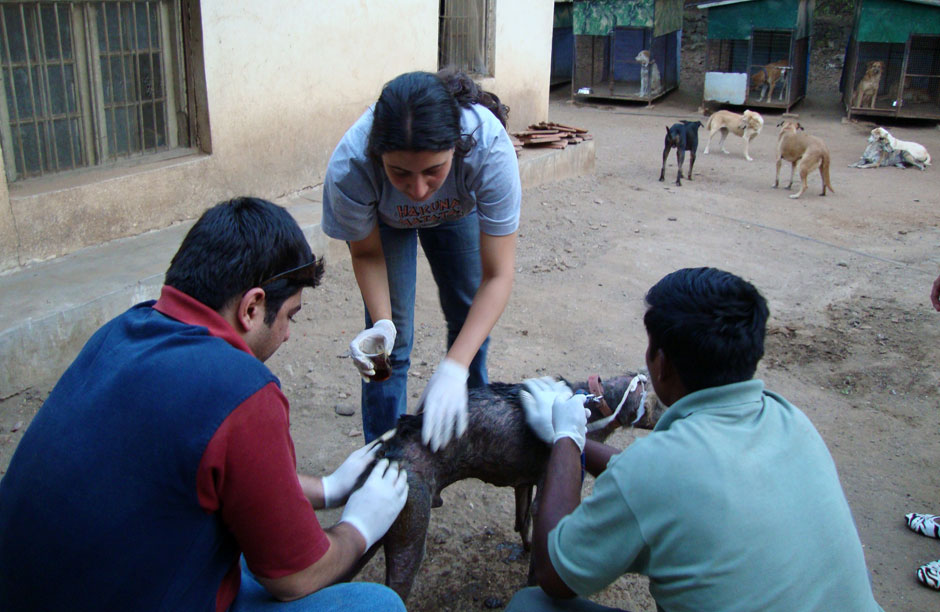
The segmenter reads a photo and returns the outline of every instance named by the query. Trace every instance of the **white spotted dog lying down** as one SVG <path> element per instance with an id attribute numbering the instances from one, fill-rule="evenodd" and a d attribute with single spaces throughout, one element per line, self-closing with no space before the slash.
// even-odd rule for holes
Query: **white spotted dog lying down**
<path id="1" fill-rule="evenodd" d="M 874 136 L 869 136 L 868 140 L 868 144 L 860 159 L 849 165 L 849 167 L 860 168 L 873 168 L 893 166 L 906 169 L 909 165 L 899 151 L 890 149 L 886 144 L 880 141 Z"/>
<path id="2" fill-rule="evenodd" d="M 901 156 L 897 151 L 887 151 L 882 143 L 870 136 L 865 150 L 859 160 L 849 165 L 849 167 L 860 168 L 873 168 L 891 166 L 906 168 L 907 166 Z"/>
<path id="3" fill-rule="evenodd" d="M 931 165 L 931 158 L 926 148 L 922 145 L 916 142 L 900 140 L 891 135 L 885 128 L 877 127 L 871 131 L 869 142 L 878 142 L 884 149 L 887 153 L 897 152 L 903 162 L 917 167 L 922 170 L 926 170 L 926 166 Z"/>

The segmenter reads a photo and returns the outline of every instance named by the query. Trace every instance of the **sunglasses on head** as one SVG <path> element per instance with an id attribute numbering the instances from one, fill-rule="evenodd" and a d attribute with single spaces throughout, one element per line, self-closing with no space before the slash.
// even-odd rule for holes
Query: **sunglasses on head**
<path id="1" fill-rule="evenodd" d="M 320 265 L 320 261 L 315 256 L 312 261 L 290 269 L 272 276 L 260 282 L 257 286 L 262 287 L 282 279 L 286 279 L 298 281 L 307 281 L 313 284 L 319 273 Z"/>

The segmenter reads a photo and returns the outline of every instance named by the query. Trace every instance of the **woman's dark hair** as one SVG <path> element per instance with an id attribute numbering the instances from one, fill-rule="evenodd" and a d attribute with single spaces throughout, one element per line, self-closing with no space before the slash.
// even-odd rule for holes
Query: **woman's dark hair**
<path id="1" fill-rule="evenodd" d="M 305 287 L 314 287 L 319 284 L 323 271 L 322 259 L 316 260 L 300 227 L 287 210 L 266 200 L 250 197 L 240 197 L 220 203 L 205 211 L 189 231 L 171 262 L 165 278 L 165 284 L 183 292 L 214 310 L 218 311 L 253 287 L 262 287 L 265 291 L 265 323 L 272 324 L 285 300 Z"/>
<path id="2" fill-rule="evenodd" d="M 509 109 L 493 94 L 482 90 L 465 73 L 449 70 L 437 73 L 415 72 L 402 74 L 386 84 L 374 108 L 373 121 L 366 149 L 368 155 L 378 161 L 384 153 L 392 151 L 443 151 L 453 148 L 457 157 L 464 157 L 476 144 L 471 134 L 461 134 L 460 107 L 469 107 L 473 104 L 480 104 L 489 108 L 505 127 Z"/>
<path id="3" fill-rule="evenodd" d="M 713 268 L 683 268 L 666 276 L 650 289 L 646 296 L 647 310 L 643 319 L 650 338 L 650 350 L 661 349 L 674 365 L 683 384 L 689 392 L 751 379 L 763 354 L 766 323 L 769 313 L 766 301 L 753 285 L 730 273 Z"/>

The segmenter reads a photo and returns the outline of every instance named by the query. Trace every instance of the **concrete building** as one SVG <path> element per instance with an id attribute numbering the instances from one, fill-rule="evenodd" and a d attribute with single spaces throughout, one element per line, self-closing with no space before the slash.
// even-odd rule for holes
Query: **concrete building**
<path id="1" fill-rule="evenodd" d="M 0 274 L 86 247 L 162 228 L 196 217 L 210 204 L 235 195 L 250 194 L 272 199 L 321 183 L 329 155 L 344 131 L 376 98 L 383 83 L 404 71 L 437 70 L 440 64 L 463 63 L 478 75 L 479 81 L 511 107 L 510 129 L 547 119 L 554 3 L 544 0 L 370 0 L 359 2 L 327 0 L 155 0 L 119 3 L 81 0 L 61 3 L 4 2 L 0 14 L 0 146 Z"/>

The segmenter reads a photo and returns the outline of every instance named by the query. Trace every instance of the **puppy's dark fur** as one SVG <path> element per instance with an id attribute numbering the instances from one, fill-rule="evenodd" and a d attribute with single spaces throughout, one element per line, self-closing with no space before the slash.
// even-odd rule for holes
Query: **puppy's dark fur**
<path id="1" fill-rule="evenodd" d="M 687 178 L 692 181 L 692 174 L 697 152 L 698 142 L 698 129 L 702 126 L 701 122 L 684 120 L 666 128 L 666 134 L 662 160 L 662 167 L 659 182 L 664 181 L 666 161 L 671 148 L 676 148 L 677 168 L 676 186 L 681 186 L 682 168 L 686 151 L 690 151 L 690 165 Z"/>

